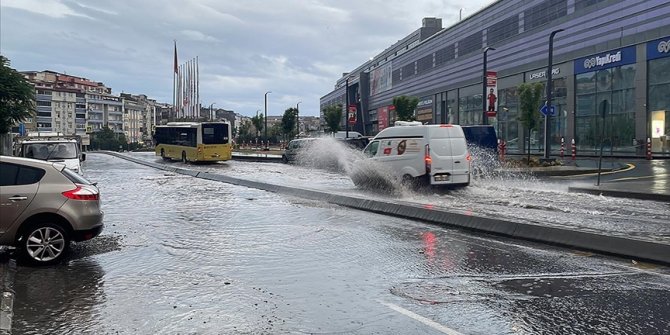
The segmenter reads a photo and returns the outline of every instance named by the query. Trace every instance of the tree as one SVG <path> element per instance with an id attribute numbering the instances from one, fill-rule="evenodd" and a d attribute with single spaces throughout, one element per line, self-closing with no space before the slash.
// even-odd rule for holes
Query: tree
<path id="1" fill-rule="evenodd" d="M 253 141 L 254 137 L 256 136 L 252 133 L 251 129 L 253 125 L 252 125 L 251 121 L 247 120 L 243 122 L 242 122 L 239 128 L 238 137 L 237 136 L 238 142 L 238 143 L 249 142 Z"/>
<path id="2" fill-rule="evenodd" d="M 339 131 L 342 118 L 342 104 L 332 105 L 328 106 L 323 109 L 324 118 L 329 131 L 334 133 Z"/>
<path id="3" fill-rule="evenodd" d="M 402 95 L 404 96 L 398 96 L 393 98 L 393 104 L 395 108 L 397 115 L 397 120 L 402 121 L 414 121 L 414 113 L 416 108 L 418 104 L 418 98 L 414 97 L 409 97 Z"/>
<path id="4" fill-rule="evenodd" d="M 117 134 L 110 128 L 105 126 L 98 132 L 94 133 L 91 139 L 91 148 L 99 150 L 108 150 L 117 151 L 121 148 L 125 148 L 128 146 L 125 134 L 121 133 Z"/>
<path id="5" fill-rule="evenodd" d="M 34 116 L 36 111 L 34 100 L 35 91 L 33 86 L 16 70 L 9 67 L 10 63 L 8 59 L 0 55 L 0 134 L 9 133 L 12 126 Z"/>
<path id="6" fill-rule="evenodd" d="M 256 136 L 258 137 L 261 132 L 262 132 L 264 124 L 264 118 L 262 114 L 251 118 L 251 121 L 254 126 L 256 130 Z"/>
<path id="7" fill-rule="evenodd" d="M 282 132 L 286 136 L 286 140 L 292 137 L 295 131 L 295 127 L 297 118 L 297 114 L 298 110 L 295 108 L 289 108 L 284 111 L 281 123 Z"/>
<path id="8" fill-rule="evenodd" d="M 527 137 L 527 150 L 528 154 L 527 159 L 530 163 L 530 137 L 532 130 L 538 128 L 540 119 L 540 114 L 539 110 L 541 106 L 541 103 L 544 87 L 542 83 L 524 83 L 519 86 L 520 116 L 519 121 L 528 132 Z"/>

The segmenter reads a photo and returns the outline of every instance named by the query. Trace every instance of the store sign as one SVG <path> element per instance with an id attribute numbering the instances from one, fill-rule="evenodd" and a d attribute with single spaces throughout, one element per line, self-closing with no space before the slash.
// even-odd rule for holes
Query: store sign
<path id="1" fill-rule="evenodd" d="M 542 80 L 546 79 L 546 75 L 547 71 L 546 70 L 542 70 L 542 71 L 533 72 L 531 73 L 527 73 L 527 81 L 539 80 L 543 79 Z M 552 76 L 556 76 L 560 74 L 561 72 L 560 68 L 557 67 L 552 69 Z"/>
<path id="2" fill-rule="evenodd" d="M 422 97 L 419 101 L 417 105 L 417 109 L 430 108 L 432 109 L 433 101 L 432 97 Z"/>
<path id="3" fill-rule="evenodd" d="M 647 43 L 647 58 L 648 60 L 661 58 L 666 57 L 670 57 L 670 37 L 665 38 L 653 41 Z"/>
<path id="4" fill-rule="evenodd" d="M 581 58 L 574 61 L 574 70 L 575 74 L 590 72 L 605 69 L 636 63 L 636 55 L 635 46 L 625 48 L 587 57 Z"/>

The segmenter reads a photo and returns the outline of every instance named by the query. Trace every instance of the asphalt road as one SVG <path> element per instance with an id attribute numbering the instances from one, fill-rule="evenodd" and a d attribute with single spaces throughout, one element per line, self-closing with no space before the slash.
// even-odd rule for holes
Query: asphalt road
<path id="1" fill-rule="evenodd" d="M 18 267 L 13 274 L 15 295 L 12 330 L 15 334 L 70 334 L 74 333 L 127 334 L 179 333 L 184 334 L 508 334 L 664 334 L 670 331 L 670 268 L 630 263 L 617 259 L 456 230 L 338 207 L 159 171 L 105 155 L 90 154 L 85 172 L 101 189 L 106 228 L 98 239 L 76 245 L 69 263 L 49 268 Z"/>

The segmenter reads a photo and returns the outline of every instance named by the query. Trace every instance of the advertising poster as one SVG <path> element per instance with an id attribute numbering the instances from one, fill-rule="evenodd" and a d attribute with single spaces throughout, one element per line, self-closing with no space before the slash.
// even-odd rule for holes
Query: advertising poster
<path id="1" fill-rule="evenodd" d="M 348 108 L 348 121 L 350 125 L 352 125 L 356 124 L 357 118 L 357 108 L 355 104 L 350 104 Z"/>
<path id="2" fill-rule="evenodd" d="M 497 72 L 487 71 L 487 84 L 486 115 L 489 117 L 495 117 L 498 109 L 497 84 Z"/>

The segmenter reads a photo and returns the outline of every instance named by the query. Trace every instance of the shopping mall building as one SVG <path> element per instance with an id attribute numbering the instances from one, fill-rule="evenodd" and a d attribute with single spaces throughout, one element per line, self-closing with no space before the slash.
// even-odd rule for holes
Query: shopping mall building
<path id="1" fill-rule="evenodd" d="M 670 0 L 500 0 L 452 26 L 444 28 L 439 18 L 425 18 L 421 27 L 338 80 L 333 91 L 321 97 L 321 108 L 335 104 L 349 105 L 356 118 L 350 129 L 371 135 L 392 124 L 395 116 L 392 98 L 403 95 L 418 97 L 419 103 L 415 112 L 416 119 L 426 123 L 448 123 L 466 125 L 487 123 L 495 126 L 501 139 L 505 139 L 509 153 L 520 153 L 526 151 L 528 136 L 532 152 L 543 152 L 544 127 L 529 132 L 520 124 L 520 106 L 517 88 L 522 83 L 538 82 L 546 83 L 551 32 L 562 29 L 553 40 L 552 74 L 554 115 L 550 117 L 550 138 L 552 153 L 558 154 L 562 138 L 568 149 L 573 138 L 576 143 L 577 155 L 594 155 L 604 140 L 607 155 L 624 156 L 645 156 L 647 138 L 651 140 L 654 157 L 670 156 Z M 482 100 L 484 56 L 486 47 L 486 66 L 497 93 L 493 113 L 485 113 Z"/>

